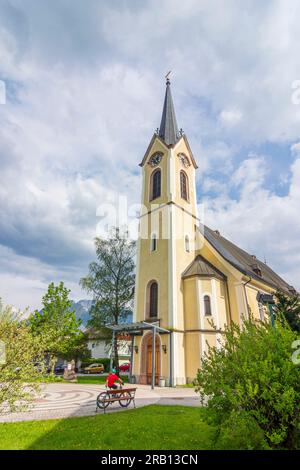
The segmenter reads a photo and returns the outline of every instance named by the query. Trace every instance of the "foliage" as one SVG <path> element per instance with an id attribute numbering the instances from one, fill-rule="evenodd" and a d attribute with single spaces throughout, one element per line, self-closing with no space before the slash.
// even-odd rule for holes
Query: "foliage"
<path id="1" fill-rule="evenodd" d="M 59 282 L 61 283 L 56 287 L 53 282 L 49 284 L 48 289 L 42 300 L 42 311 L 37 311 L 29 318 L 29 322 L 32 333 L 36 338 L 37 336 L 50 358 L 50 364 L 53 369 L 58 356 L 67 358 L 78 353 L 83 347 L 83 334 L 80 328 L 81 321 L 76 319 L 75 311 L 71 309 L 72 302 L 69 299 L 70 290 L 65 287 L 63 282 Z"/>
<path id="2" fill-rule="evenodd" d="M 232 423 L 241 412 L 246 413 L 250 420 L 254 420 L 263 432 L 267 444 L 272 447 L 279 447 L 294 448 L 299 424 L 300 400 L 300 367 L 293 363 L 291 359 L 292 353 L 291 345 L 297 336 L 283 320 L 274 327 L 269 323 L 257 322 L 251 318 L 244 321 L 242 328 L 233 323 L 225 328 L 222 348 L 209 348 L 195 381 L 196 389 L 199 393 L 203 404 L 207 401 L 208 415 L 219 427 L 224 429 L 226 422 Z M 242 414 L 244 421 L 246 415 Z"/>
<path id="3" fill-rule="evenodd" d="M 5 356 L 3 355 L 0 365 L 0 412 L 11 411 L 20 411 L 26 409 L 38 393 L 39 387 L 36 381 L 40 378 L 44 371 L 43 352 L 39 341 L 30 334 L 30 331 L 20 312 L 15 313 L 11 306 L 3 306 L 0 298 L 0 340 L 5 347 Z"/>
<path id="4" fill-rule="evenodd" d="M 300 333 L 300 299 L 299 294 L 295 292 L 294 294 L 288 295 L 283 292 L 279 290 L 275 293 L 276 300 L 276 304 L 273 309 L 275 316 L 279 315 L 279 320 L 283 316 L 288 323 L 292 330 L 296 331 L 296 332 Z"/>
<path id="5" fill-rule="evenodd" d="M 218 431 L 215 444 L 215 448 L 219 450 L 255 450 L 270 449 L 266 442 L 263 430 L 259 426 L 255 419 L 251 415 L 246 412 L 240 411 L 232 411 L 228 418 L 221 425 Z"/>
<path id="6" fill-rule="evenodd" d="M 128 312 L 128 303 L 133 299 L 135 278 L 134 269 L 135 242 L 128 239 L 128 232 L 117 229 L 113 229 L 108 238 L 95 238 L 95 244 L 97 261 L 93 262 L 89 265 L 89 274 L 85 277 L 81 279 L 80 283 L 83 289 L 92 294 L 95 302 L 90 313 L 91 318 L 88 324 L 92 327 L 99 329 L 108 324 L 118 324 L 126 319 L 126 309 Z M 118 346 L 116 340 L 113 346 L 114 362 L 118 370 Z"/>
<path id="7" fill-rule="evenodd" d="M 89 360 L 91 356 L 91 352 L 88 348 L 87 344 L 88 340 L 87 335 L 83 332 L 79 331 L 77 335 L 74 336 L 73 341 L 69 343 L 69 346 L 66 351 L 61 353 L 60 356 L 61 357 L 70 361 L 74 358 L 75 362 L 80 359 L 81 361 L 88 360 Z"/>

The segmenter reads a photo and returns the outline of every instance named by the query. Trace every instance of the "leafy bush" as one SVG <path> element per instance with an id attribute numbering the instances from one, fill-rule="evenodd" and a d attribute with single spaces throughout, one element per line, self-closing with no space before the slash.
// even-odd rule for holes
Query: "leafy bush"
<path id="1" fill-rule="evenodd" d="M 253 422 L 262 430 L 265 440 L 270 447 L 296 448 L 297 431 L 299 426 L 300 404 L 300 366 L 293 363 L 291 346 L 297 335 L 283 321 L 277 322 L 275 328 L 269 323 L 257 322 L 251 318 L 244 322 L 242 328 L 233 323 L 225 329 L 222 348 L 209 348 L 197 376 L 195 383 L 203 403 L 207 403 L 208 416 L 218 427 L 220 437 L 223 433 L 223 444 L 228 441 L 230 430 L 225 437 L 225 427 L 236 429 L 246 427 L 246 420 Z M 249 442 L 250 447 L 254 445 L 252 437 Z M 232 436 L 237 436 L 238 432 L 233 432 Z"/>
<path id="2" fill-rule="evenodd" d="M 11 306 L 4 306 L 0 298 L 0 342 L 2 346 L 0 357 L 0 413 L 11 411 L 23 411 L 30 405 L 37 396 L 40 390 L 40 386 L 37 382 L 41 379 L 45 371 L 44 358 L 43 349 L 39 341 L 31 335 L 30 331 L 20 312 L 16 313 Z"/>
<path id="3" fill-rule="evenodd" d="M 253 450 L 270 449 L 266 442 L 263 430 L 259 426 L 255 419 L 251 415 L 242 411 L 240 412 L 232 412 L 229 416 L 229 418 L 222 423 L 218 431 L 215 448 L 219 450 L 238 450 L 242 449 L 249 450 Z"/>
<path id="4" fill-rule="evenodd" d="M 296 292 L 290 295 L 289 296 L 282 291 L 278 290 L 275 295 L 276 299 L 276 304 L 273 310 L 275 317 L 279 314 L 279 320 L 282 316 L 286 320 L 290 327 L 299 334 L 300 332 L 300 295 Z"/>

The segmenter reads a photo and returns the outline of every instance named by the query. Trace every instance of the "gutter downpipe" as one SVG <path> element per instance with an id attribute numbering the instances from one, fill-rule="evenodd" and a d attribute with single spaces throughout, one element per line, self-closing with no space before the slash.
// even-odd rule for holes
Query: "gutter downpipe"
<path id="1" fill-rule="evenodd" d="M 244 288 L 244 293 L 246 302 L 248 318 L 249 320 L 250 310 L 250 309 L 247 296 L 246 287 L 251 281 L 252 279 L 253 278 L 249 276 L 249 280 L 244 283 L 242 283 Z"/>
<path id="2" fill-rule="evenodd" d="M 232 321 L 232 315 L 230 299 L 229 295 L 229 291 L 228 282 L 226 278 L 226 287 L 227 299 L 229 314 L 230 324 Z"/>

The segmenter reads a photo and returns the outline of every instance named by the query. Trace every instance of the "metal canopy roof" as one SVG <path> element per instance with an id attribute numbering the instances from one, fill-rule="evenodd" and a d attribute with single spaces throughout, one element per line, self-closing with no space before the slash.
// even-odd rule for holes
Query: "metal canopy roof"
<path id="1" fill-rule="evenodd" d="M 171 332 L 169 330 L 165 329 L 154 323 L 140 322 L 137 322 L 133 323 L 127 323 L 115 325 L 106 325 L 106 327 L 114 331 L 115 332 L 120 332 L 125 331 L 132 334 L 137 333 L 144 330 L 151 330 L 155 329 L 158 332 L 165 333 L 169 334 Z"/>

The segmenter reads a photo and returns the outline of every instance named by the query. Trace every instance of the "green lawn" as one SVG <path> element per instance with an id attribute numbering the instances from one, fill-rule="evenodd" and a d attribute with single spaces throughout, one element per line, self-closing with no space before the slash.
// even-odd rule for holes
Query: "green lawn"
<path id="1" fill-rule="evenodd" d="M 104 384 L 106 381 L 107 376 L 98 375 L 100 376 L 92 376 L 86 375 L 84 376 L 78 376 L 77 379 L 77 383 L 82 384 Z M 128 382 L 128 376 L 120 376 L 120 377 L 124 382 Z"/>
<path id="2" fill-rule="evenodd" d="M 0 449 L 48 449 L 52 450 L 65 449 L 107 449 L 111 450 L 118 449 L 167 450 L 171 449 L 180 450 L 200 450 L 212 448 L 212 441 L 214 429 L 202 421 L 203 409 L 180 406 L 167 406 L 152 405 L 138 409 L 110 414 L 98 414 L 97 416 L 67 419 L 0 424 Z"/>
<path id="3" fill-rule="evenodd" d="M 65 381 L 62 376 L 58 376 L 50 377 L 52 376 L 47 376 L 40 379 L 39 382 L 50 383 L 68 383 L 89 384 L 104 384 L 106 381 L 106 376 L 99 375 L 95 376 L 86 375 L 82 376 L 77 376 L 77 382 L 73 382 Z M 127 375 L 125 376 L 120 376 L 120 377 L 124 382 L 128 382 L 128 377 Z"/>

